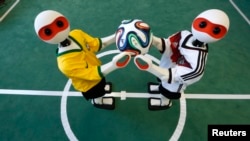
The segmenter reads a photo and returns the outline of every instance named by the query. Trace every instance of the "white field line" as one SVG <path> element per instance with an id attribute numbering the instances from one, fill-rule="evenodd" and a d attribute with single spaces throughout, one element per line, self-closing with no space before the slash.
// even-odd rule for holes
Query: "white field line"
<path id="1" fill-rule="evenodd" d="M 233 1 L 234 0 L 229 0 L 229 1 L 232 5 L 244 19 L 250 26 L 250 21 L 240 9 Z"/>
<path id="2" fill-rule="evenodd" d="M 60 107 L 61 111 L 60 109 L 61 113 L 61 121 L 65 132 L 67 136 L 70 141 L 78 141 L 77 137 L 75 135 L 71 129 L 71 127 L 68 119 L 67 112 L 67 103 L 68 93 L 70 89 L 71 84 L 71 80 L 69 79 L 66 84 L 64 88 L 63 93 L 61 99 L 61 105 Z"/>
<path id="3" fill-rule="evenodd" d="M 10 8 L 0 17 L 0 22 L 4 20 L 3 19 L 12 11 L 10 10 L 14 10 L 13 9 L 20 1 L 21 0 L 16 0 Z"/>
<path id="4" fill-rule="evenodd" d="M 42 96 L 61 96 L 63 95 L 63 91 L 49 91 L 43 90 L 45 91 L 37 90 L 23 90 L 5 89 L 0 89 L 0 95 L 23 95 Z M 186 99 L 250 99 L 250 94 L 185 94 Z M 139 93 L 138 93 L 122 91 L 120 92 L 113 92 L 110 94 L 106 94 L 106 96 L 110 96 L 119 97 L 123 100 L 124 100 L 127 98 L 141 98 L 156 97 L 160 97 L 160 95 L 158 94 Z M 71 92 L 68 92 L 68 96 L 82 96 L 80 92 L 73 91 L 69 91 Z"/>

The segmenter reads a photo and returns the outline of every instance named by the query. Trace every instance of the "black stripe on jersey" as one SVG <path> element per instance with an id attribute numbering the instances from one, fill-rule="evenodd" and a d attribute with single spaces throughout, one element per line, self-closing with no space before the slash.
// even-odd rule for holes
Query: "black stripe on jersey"
<path id="1" fill-rule="evenodd" d="M 162 46 L 162 50 L 160 52 L 161 54 L 165 52 L 166 47 L 165 42 L 163 38 L 161 38 Z"/>
<path id="2" fill-rule="evenodd" d="M 185 81 L 196 78 L 197 77 L 203 74 L 205 66 L 207 53 L 200 51 L 199 54 L 197 62 L 197 66 L 194 71 L 191 72 L 185 75 L 180 76 L 183 78 L 184 82 Z"/>
<path id="3" fill-rule="evenodd" d="M 196 50 L 207 52 L 208 52 L 208 46 L 206 43 L 204 47 L 195 47 L 189 46 L 187 45 L 187 41 L 190 40 L 188 39 L 194 35 L 191 34 L 187 36 L 183 42 L 181 46 L 182 47 L 187 49 Z"/>
<path id="4" fill-rule="evenodd" d="M 169 76 L 168 83 L 171 83 L 172 81 L 172 72 L 171 68 L 168 69 L 169 73 Z"/>
<path id="5" fill-rule="evenodd" d="M 188 49 L 195 50 L 199 51 L 199 53 L 197 61 L 197 67 L 194 69 L 195 70 L 187 74 L 181 76 L 183 79 L 185 81 L 196 78 L 197 77 L 203 74 L 205 66 L 206 60 L 208 50 L 208 46 L 206 43 L 204 47 L 196 47 L 188 46 L 187 43 L 190 38 L 190 37 L 194 36 L 191 34 L 187 36 L 184 40 L 181 47 Z"/>

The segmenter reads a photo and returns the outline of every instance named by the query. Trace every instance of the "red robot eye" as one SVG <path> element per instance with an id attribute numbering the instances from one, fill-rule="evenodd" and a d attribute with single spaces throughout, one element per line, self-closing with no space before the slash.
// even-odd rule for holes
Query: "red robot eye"
<path id="1" fill-rule="evenodd" d="M 56 25 L 61 28 L 62 27 L 64 26 L 63 22 L 60 20 L 56 22 Z"/>
<path id="2" fill-rule="evenodd" d="M 198 18 L 194 20 L 193 24 L 193 28 L 198 31 L 203 32 L 216 39 L 219 39 L 223 37 L 227 32 L 227 30 L 225 26 L 213 23 L 206 19 L 202 18 Z"/>
<path id="3" fill-rule="evenodd" d="M 208 24 L 204 21 L 202 21 L 199 25 L 200 28 L 205 28 L 207 25 Z"/>
<path id="4" fill-rule="evenodd" d="M 50 36 L 52 34 L 52 30 L 48 28 L 44 29 L 44 31 L 45 35 Z"/>
<path id="5" fill-rule="evenodd" d="M 220 27 L 215 27 L 213 30 L 214 35 L 215 34 L 219 34 L 221 31 Z"/>
<path id="6" fill-rule="evenodd" d="M 42 38 L 44 40 L 50 40 L 56 36 L 59 32 L 63 31 L 69 27 L 69 24 L 66 18 L 64 17 L 59 17 L 56 19 L 51 23 L 41 28 L 38 33 L 40 38 Z"/>

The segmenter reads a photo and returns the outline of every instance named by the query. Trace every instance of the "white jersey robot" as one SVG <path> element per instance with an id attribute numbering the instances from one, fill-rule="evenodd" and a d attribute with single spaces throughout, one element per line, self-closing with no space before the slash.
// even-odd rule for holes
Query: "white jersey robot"
<path id="1" fill-rule="evenodd" d="M 229 19 L 227 15 L 223 11 L 216 9 L 212 9 L 204 11 L 200 14 L 193 20 L 192 25 L 192 32 L 185 30 L 178 32 L 167 38 L 159 38 L 155 36 L 153 38 L 153 44 L 162 54 L 159 66 L 153 64 L 151 60 L 142 55 L 136 56 L 134 60 L 135 64 L 140 70 L 147 71 L 151 73 L 156 76 L 160 80 L 159 84 L 149 83 L 149 93 L 158 93 L 162 94 L 162 98 L 159 99 L 155 98 L 149 98 L 149 106 L 148 104 L 150 110 L 160 110 L 169 108 L 172 104 L 171 99 L 179 99 L 186 87 L 200 80 L 204 73 L 205 68 L 207 59 L 208 51 L 208 43 L 216 42 L 224 37 L 228 31 L 229 27 Z"/>

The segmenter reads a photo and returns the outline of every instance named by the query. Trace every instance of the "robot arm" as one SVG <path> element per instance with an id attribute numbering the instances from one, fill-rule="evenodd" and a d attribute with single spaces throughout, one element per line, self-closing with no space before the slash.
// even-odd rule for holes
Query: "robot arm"
<path id="1" fill-rule="evenodd" d="M 115 43 L 115 34 L 112 34 L 112 35 L 105 37 L 101 38 L 102 44 L 102 48 L 100 49 L 103 49 L 110 45 L 110 44 Z"/>
<path id="2" fill-rule="evenodd" d="M 159 78 L 163 81 L 169 81 L 170 78 L 171 80 L 170 75 L 171 75 L 168 69 L 165 69 L 158 66 L 154 64 L 153 64 L 152 60 L 142 55 L 138 55 L 134 58 L 134 62 L 137 67 L 141 70 L 143 71 L 147 71 Z"/>
<path id="3" fill-rule="evenodd" d="M 131 55 L 133 55 L 129 52 L 123 52 L 113 57 L 112 61 L 101 66 L 101 71 L 104 76 L 108 75 L 110 73 L 115 70 L 119 68 L 125 68 L 123 67 L 127 66 L 131 59 Z"/>
<path id="4" fill-rule="evenodd" d="M 152 45 L 155 46 L 161 53 L 163 50 L 162 39 L 158 37 L 154 36 L 153 37 Z"/>

